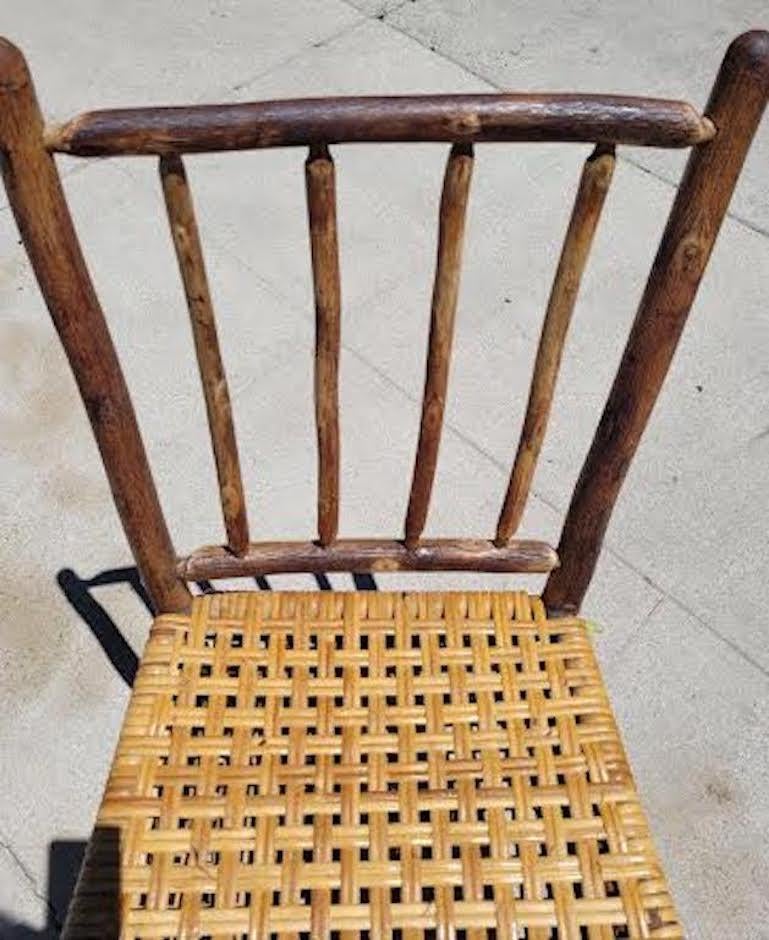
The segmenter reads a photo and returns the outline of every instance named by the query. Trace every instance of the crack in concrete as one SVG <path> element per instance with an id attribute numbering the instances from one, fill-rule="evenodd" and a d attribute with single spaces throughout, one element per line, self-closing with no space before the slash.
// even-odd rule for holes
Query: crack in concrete
<path id="1" fill-rule="evenodd" d="M 618 562 L 638 576 L 643 578 L 647 583 L 687 615 L 691 617 L 715 637 L 724 643 L 737 655 L 753 667 L 765 677 L 769 679 L 769 669 L 743 649 L 733 640 L 728 636 L 722 633 L 714 626 L 706 620 L 684 601 L 657 582 L 634 563 L 621 554 L 616 548 L 606 543 L 603 548 Z"/>
<path id="2" fill-rule="evenodd" d="M 617 661 L 621 660 L 629 647 L 635 640 L 651 618 L 655 612 L 669 599 L 661 592 L 652 605 L 634 629 L 630 633 L 614 654 L 613 659 Z"/>
<path id="3" fill-rule="evenodd" d="M 4 849 L 27 883 L 33 895 L 44 905 L 49 918 L 56 929 L 60 931 L 63 925 L 58 916 L 57 912 L 46 896 L 39 890 L 36 879 L 11 844 L 10 840 L 4 834 L 0 832 L 0 849 Z"/>

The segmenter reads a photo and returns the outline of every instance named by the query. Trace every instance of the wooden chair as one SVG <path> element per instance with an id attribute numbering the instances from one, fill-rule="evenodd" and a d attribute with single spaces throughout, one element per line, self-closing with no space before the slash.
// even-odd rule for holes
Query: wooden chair
<path id="1" fill-rule="evenodd" d="M 703 116 L 685 102 L 592 95 L 480 95 L 300 100 L 214 106 L 122 109 L 83 114 L 62 126 L 45 126 L 22 54 L 8 42 L 0 43 L 0 146 L 7 193 L 32 265 L 76 377 L 138 569 L 157 609 L 67 927 L 67 937 L 403 937 L 594 938 L 683 936 L 643 815 L 584 622 L 577 617 L 615 500 L 663 382 L 769 92 L 769 33 L 753 31 L 733 41 Z M 319 478 L 317 540 L 266 544 L 251 542 L 228 393 L 182 153 L 283 146 L 307 146 L 306 179 L 317 323 L 315 377 Z M 422 539 L 441 437 L 473 145 L 489 141 L 568 141 L 596 143 L 584 167 L 542 331 L 524 426 L 494 539 Z M 337 539 L 339 480 L 338 376 L 340 320 L 334 169 L 329 144 L 403 141 L 451 142 L 443 190 L 421 427 L 403 538 Z M 88 157 L 135 153 L 158 158 L 169 221 L 189 306 L 220 487 L 227 544 L 178 557 L 169 537 L 119 362 L 78 244 L 55 166 L 56 152 Z M 568 510 L 558 549 L 515 537 L 546 428 L 565 338 L 582 272 L 612 174 L 615 144 L 693 148 L 615 380 Z M 186 581 L 272 573 L 385 570 L 551 572 L 541 599 L 522 593 L 224 593 L 192 598 Z"/>

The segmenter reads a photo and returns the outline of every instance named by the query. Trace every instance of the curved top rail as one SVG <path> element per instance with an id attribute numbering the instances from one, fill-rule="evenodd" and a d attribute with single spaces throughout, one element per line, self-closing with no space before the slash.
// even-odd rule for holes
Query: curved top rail
<path id="1" fill-rule="evenodd" d="M 176 107 L 127 108 L 83 113 L 62 125 L 46 128 L 46 146 L 50 151 L 87 156 L 187 153 L 350 142 L 492 142 L 547 141 L 613 143 L 671 148 L 692 146 L 711 139 L 716 131 L 712 123 L 686 102 L 650 98 L 578 94 L 466 94 L 381 97 L 338 97 Z"/>

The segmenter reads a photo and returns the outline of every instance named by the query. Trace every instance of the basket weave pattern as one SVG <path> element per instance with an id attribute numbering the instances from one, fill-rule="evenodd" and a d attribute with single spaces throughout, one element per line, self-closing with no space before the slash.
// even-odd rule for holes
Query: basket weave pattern
<path id="1" fill-rule="evenodd" d="M 124 937 L 452 937 L 549 938 L 682 937 L 583 621 L 572 619 L 547 620 L 541 601 L 524 593 L 260 593 L 218 594 L 196 599 L 191 616 L 165 615 L 156 620 L 144 654 L 68 928 L 69 937 L 98 936 L 113 892 Z M 120 866 L 106 864 L 99 832 L 117 831 Z"/>

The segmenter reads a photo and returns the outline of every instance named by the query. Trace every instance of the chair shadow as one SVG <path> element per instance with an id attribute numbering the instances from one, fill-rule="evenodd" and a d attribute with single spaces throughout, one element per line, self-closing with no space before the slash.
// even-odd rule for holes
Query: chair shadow
<path id="1" fill-rule="evenodd" d="M 133 685 L 138 667 L 138 657 L 114 621 L 93 594 L 93 589 L 104 586 L 125 584 L 133 591 L 152 615 L 153 611 L 151 602 L 141 582 L 137 569 L 131 566 L 108 569 L 88 579 L 83 579 L 71 569 L 66 568 L 59 571 L 55 579 L 66 598 L 88 627 L 117 673 L 129 687 Z M 372 574 L 352 574 L 356 591 L 377 591 L 378 587 Z M 319 591 L 331 591 L 332 587 L 327 574 L 319 573 L 314 576 Z M 257 576 L 253 580 L 259 590 L 273 590 L 267 576 Z M 215 593 L 216 589 L 209 581 L 198 581 L 197 586 L 201 593 Z"/>
<path id="2" fill-rule="evenodd" d="M 106 585 L 126 584 L 133 590 L 149 611 L 153 612 L 151 603 L 141 582 L 136 567 L 127 567 L 106 570 L 89 579 L 83 579 L 70 569 L 61 569 L 55 579 L 69 602 L 89 628 L 113 667 L 127 685 L 132 687 L 138 668 L 138 657 L 104 607 L 97 601 L 92 592 L 94 588 Z"/>
<path id="3" fill-rule="evenodd" d="M 120 876 L 119 833 L 116 827 L 96 826 L 90 844 L 80 840 L 54 840 L 49 846 L 46 901 L 47 915 L 45 927 L 39 929 L 11 919 L 0 910 L 0 939 L 5 940 L 52 940 L 59 937 L 81 868 L 83 868 L 83 888 L 78 910 L 70 912 L 74 923 L 81 923 L 90 935 L 102 937 L 106 940 L 118 937 L 120 932 L 119 921 Z"/>

